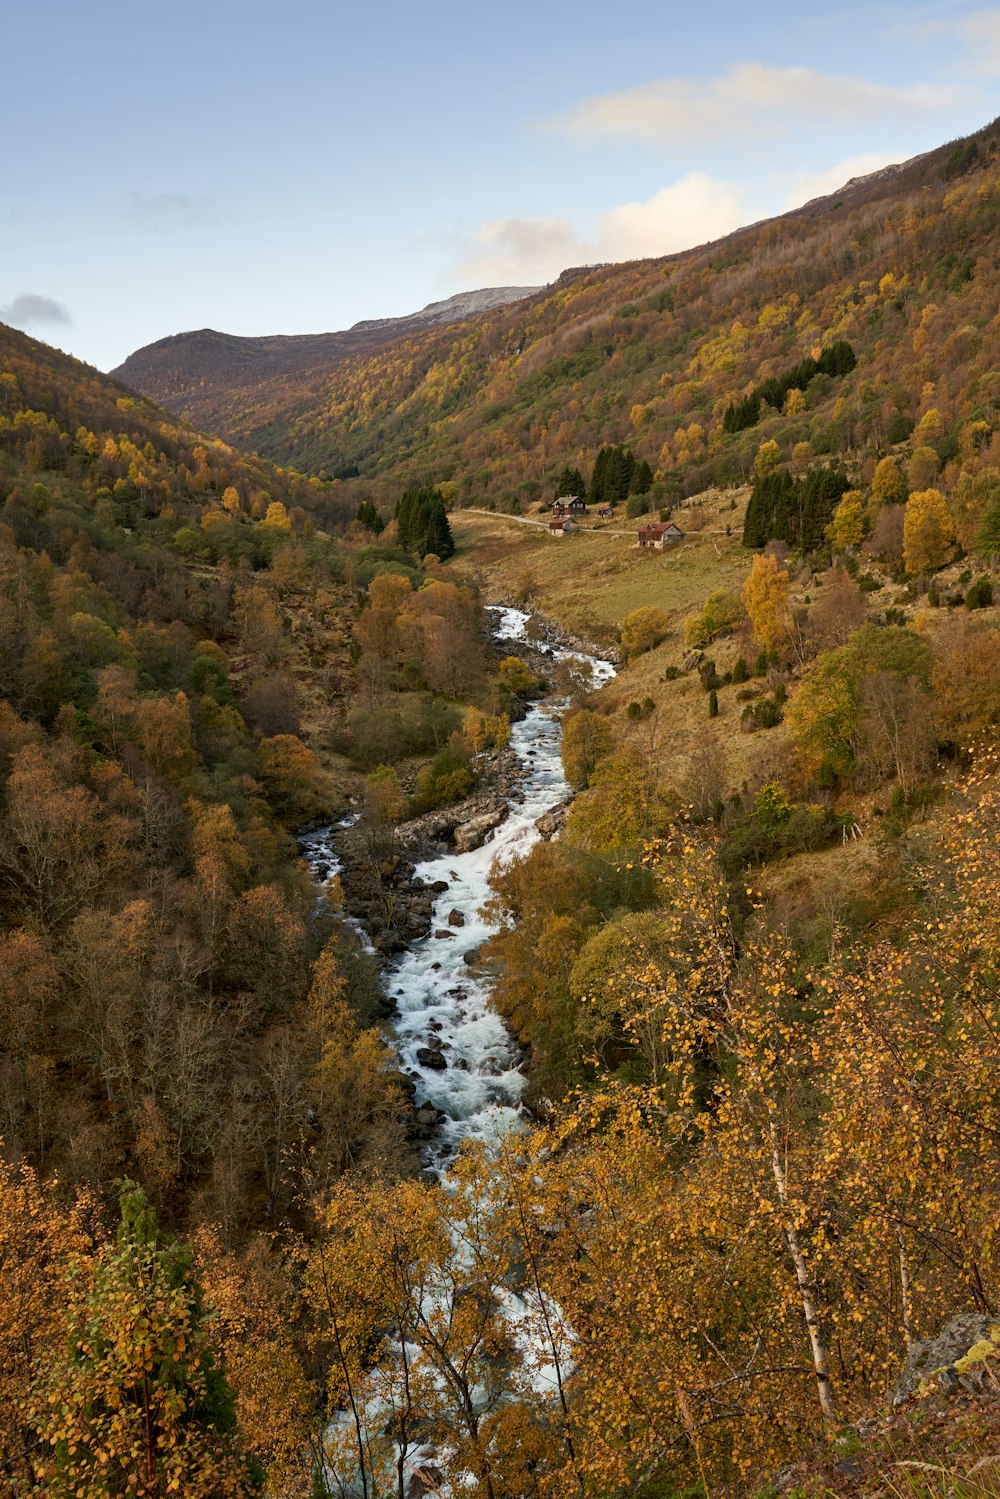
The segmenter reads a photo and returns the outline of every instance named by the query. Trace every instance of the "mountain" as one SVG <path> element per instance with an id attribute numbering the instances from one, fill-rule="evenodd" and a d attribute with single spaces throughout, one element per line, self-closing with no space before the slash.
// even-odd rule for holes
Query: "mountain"
<path id="1" fill-rule="evenodd" d="M 820 455 L 878 447 L 909 432 L 930 400 L 948 425 L 989 407 L 997 350 L 998 129 L 992 124 L 974 135 L 847 184 L 841 191 L 700 248 L 663 258 L 575 270 L 538 293 L 452 324 L 379 331 L 380 346 L 346 351 L 331 368 L 315 363 L 277 374 L 245 357 L 238 380 L 197 348 L 166 391 L 130 361 L 118 373 L 198 421 L 207 420 L 238 444 L 315 473 L 360 473 L 372 478 L 455 480 L 459 496 L 523 502 L 546 492 L 566 463 L 586 469 L 602 444 L 627 442 L 661 477 L 661 485 L 683 492 L 744 477 L 762 438 L 811 442 Z M 768 407 L 750 429 L 725 431 L 726 409 L 838 339 L 850 342 L 859 367 L 842 380 L 819 379 L 782 414 Z"/>
<path id="2" fill-rule="evenodd" d="M 361 321 L 345 331 L 313 335 L 233 336 L 209 328 L 170 336 L 135 351 L 111 374 L 120 381 L 191 420 L 206 431 L 227 436 L 228 408 L 222 397 L 230 390 L 253 390 L 262 384 L 296 382 L 329 372 L 339 362 L 428 328 L 456 323 L 534 295 L 539 287 L 498 287 L 461 293 L 405 316 Z"/>

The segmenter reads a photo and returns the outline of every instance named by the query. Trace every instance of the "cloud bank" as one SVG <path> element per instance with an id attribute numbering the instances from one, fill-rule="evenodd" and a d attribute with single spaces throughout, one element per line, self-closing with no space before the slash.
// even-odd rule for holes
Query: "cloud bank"
<path id="1" fill-rule="evenodd" d="M 22 329 L 34 326 L 45 325 L 70 326 L 72 321 L 67 308 L 63 304 L 43 295 L 31 293 L 24 293 L 17 296 L 6 306 L 0 306 L 0 319 L 9 325 Z"/>
<path id="2" fill-rule="evenodd" d="M 702 172 L 690 173 L 646 200 L 621 204 L 603 212 L 592 235 L 582 234 L 567 217 L 511 217 L 484 222 L 465 251 L 456 271 L 465 284 L 531 284 L 553 280 L 565 267 L 670 254 L 725 235 L 747 221 L 748 210 L 742 193 L 731 185 Z"/>
<path id="3" fill-rule="evenodd" d="M 955 90 L 939 83 L 900 88 L 859 78 L 830 75 L 809 67 L 778 67 L 746 61 L 713 79 L 697 80 L 674 77 L 584 99 L 544 124 L 583 144 L 618 138 L 660 147 L 691 146 L 719 140 L 738 141 L 787 133 L 807 122 L 811 125 L 852 125 L 885 118 L 920 117 L 955 103 Z"/>

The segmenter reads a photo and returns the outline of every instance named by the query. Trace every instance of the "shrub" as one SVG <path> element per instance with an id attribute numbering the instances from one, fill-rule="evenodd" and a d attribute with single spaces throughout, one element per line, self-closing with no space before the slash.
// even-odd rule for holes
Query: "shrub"
<path id="1" fill-rule="evenodd" d="M 708 714 L 709 718 L 715 718 L 718 714 L 718 696 L 717 692 L 714 688 L 709 692 L 708 709 Z"/>
<path id="2" fill-rule="evenodd" d="M 685 621 L 684 630 L 685 643 L 690 647 L 702 646 L 729 632 L 742 622 L 746 612 L 741 597 L 726 590 L 718 590 L 710 595 L 699 613 L 691 616 Z"/>
<path id="3" fill-rule="evenodd" d="M 669 630 L 669 618 L 663 610 L 655 606 L 647 606 L 633 611 L 624 618 L 621 633 L 621 644 L 627 658 L 635 657 L 652 649 L 664 639 Z"/>
<path id="4" fill-rule="evenodd" d="M 987 577 L 982 577 L 972 584 L 967 593 L 965 599 L 966 607 L 971 610 L 989 607 L 993 604 L 993 586 L 991 580 Z"/>
<path id="5" fill-rule="evenodd" d="M 740 684 L 746 682 L 749 678 L 749 670 L 745 658 L 740 656 L 735 663 L 730 674 L 730 679 L 733 684 Z"/>

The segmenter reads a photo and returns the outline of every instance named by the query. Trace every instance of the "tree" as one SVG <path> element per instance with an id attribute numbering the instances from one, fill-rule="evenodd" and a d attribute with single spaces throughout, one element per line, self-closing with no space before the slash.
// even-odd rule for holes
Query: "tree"
<path id="1" fill-rule="evenodd" d="M 161 1240 L 153 1214 L 138 1187 L 126 1181 L 121 1190 L 121 1222 L 116 1243 L 99 1250 L 92 1287 L 69 1280 L 66 1286 L 65 1348 L 50 1359 L 32 1408 L 40 1436 L 52 1453 L 39 1466 L 47 1495 L 104 1499 L 126 1495 L 150 1499 L 177 1492 L 194 1499 L 240 1498 L 259 1493 L 259 1482 L 239 1446 L 232 1397 L 220 1364 L 189 1250 Z"/>
<path id="2" fill-rule="evenodd" d="M 754 459 L 754 471 L 757 478 L 761 479 L 775 472 L 780 465 L 782 460 L 780 447 L 776 440 L 770 438 L 760 445 Z"/>
<path id="3" fill-rule="evenodd" d="M 556 497 L 572 497 L 585 498 L 587 493 L 587 485 L 578 468 L 567 466 L 562 471 L 556 484 Z"/>
<path id="4" fill-rule="evenodd" d="M 669 632 L 670 624 L 669 616 L 657 606 L 645 606 L 629 613 L 623 621 L 621 629 L 621 646 L 627 658 L 633 658 L 652 649 L 662 641 Z"/>
<path id="5" fill-rule="evenodd" d="M 876 467 L 872 482 L 872 494 L 880 508 L 887 505 L 904 505 L 908 495 L 907 487 L 896 458 L 890 455 L 880 460 Z"/>
<path id="6" fill-rule="evenodd" d="M 848 491 L 844 495 L 835 510 L 826 534 L 834 548 L 841 551 L 853 549 L 860 545 L 864 535 L 864 514 L 861 503 L 860 491 Z"/>
<path id="7" fill-rule="evenodd" d="M 394 510 L 394 517 L 397 523 L 400 545 L 421 558 L 431 552 L 442 560 L 451 556 L 455 549 L 443 498 L 438 488 L 412 487 L 404 491 Z"/>
<path id="8" fill-rule="evenodd" d="M 301 824 L 329 812 L 334 796 L 332 783 L 315 752 L 293 734 L 281 734 L 261 740 L 258 750 L 258 769 L 272 803 L 280 815 L 293 822 Z"/>
<path id="9" fill-rule="evenodd" d="M 789 575 L 787 569 L 779 569 L 777 561 L 773 556 L 767 554 L 754 556 L 750 574 L 743 585 L 742 596 L 750 621 L 755 642 L 763 650 L 769 651 L 780 648 L 787 642 L 789 629 Z"/>
<path id="10" fill-rule="evenodd" d="M 907 573 L 917 574 L 935 571 L 946 561 L 954 538 L 954 526 L 944 497 L 937 489 L 928 489 L 911 494 L 905 508 L 903 538 L 904 557 Z"/>
<path id="11" fill-rule="evenodd" d="M 564 771 L 571 786 L 577 791 L 588 785 L 596 767 L 614 748 L 614 734 L 606 718 L 588 709 L 582 709 L 563 717 L 560 750 Z"/>
<path id="12" fill-rule="evenodd" d="M 690 647 L 700 647 L 723 635 L 730 633 L 742 622 L 746 615 L 744 604 L 739 595 L 723 589 L 712 593 L 698 613 L 687 618 L 684 625 L 684 641 Z"/>

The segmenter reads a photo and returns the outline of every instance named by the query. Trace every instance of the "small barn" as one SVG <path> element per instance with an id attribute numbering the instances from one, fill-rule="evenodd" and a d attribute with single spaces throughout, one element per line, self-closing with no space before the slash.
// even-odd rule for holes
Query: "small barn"
<path id="1" fill-rule="evenodd" d="M 575 532 L 579 529 L 576 522 L 570 516 L 562 518 L 555 518 L 549 521 L 549 528 L 550 536 L 558 538 Z"/>
<path id="2" fill-rule="evenodd" d="M 643 547 L 650 547 L 661 550 L 668 548 L 683 540 L 684 533 L 674 522 L 660 522 L 641 526 L 638 530 L 638 544 Z"/>
<path id="3" fill-rule="evenodd" d="M 576 496 L 562 496 L 553 501 L 552 508 L 553 515 L 557 517 L 568 515 L 580 515 L 586 513 L 586 503 L 583 498 Z"/>

